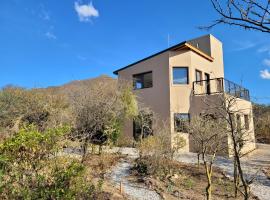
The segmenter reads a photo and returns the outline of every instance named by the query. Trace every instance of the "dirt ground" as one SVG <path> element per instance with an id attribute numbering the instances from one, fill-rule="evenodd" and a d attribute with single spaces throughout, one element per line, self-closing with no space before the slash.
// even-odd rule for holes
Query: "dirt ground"
<path id="1" fill-rule="evenodd" d="M 133 168 L 133 174 L 130 178 L 140 182 L 144 182 L 148 187 L 153 189 L 157 191 L 164 199 L 168 200 L 185 199 L 189 199 L 198 200 L 205 199 L 205 189 L 207 182 L 206 177 L 204 173 L 204 168 L 202 164 L 198 169 L 198 166 L 189 164 L 185 164 L 173 161 L 165 161 L 167 165 L 172 167 L 173 175 L 169 175 L 165 176 L 161 171 L 146 174 L 142 174 L 139 169 Z M 244 199 L 240 196 L 237 198 L 234 197 L 234 189 L 233 182 L 226 177 L 221 170 L 214 168 L 213 181 L 212 198 L 220 200 L 222 199 Z M 149 161 L 145 160 L 145 164 L 150 164 Z M 254 196 L 250 199 L 256 199 Z"/>
<path id="2" fill-rule="evenodd" d="M 110 172 L 111 168 L 115 166 L 118 163 L 119 159 L 123 158 L 123 155 L 119 154 L 112 154 L 102 153 L 101 155 L 93 154 L 89 154 L 86 159 L 85 164 L 85 165 L 87 169 L 87 173 L 88 177 L 92 179 L 92 180 L 96 185 L 97 190 L 101 190 L 97 193 L 95 197 L 96 200 L 122 200 L 127 199 L 122 193 L 121 195 L 119 188 L 117 188 L 113 186 L 105 175 L 106 173 Z"/>

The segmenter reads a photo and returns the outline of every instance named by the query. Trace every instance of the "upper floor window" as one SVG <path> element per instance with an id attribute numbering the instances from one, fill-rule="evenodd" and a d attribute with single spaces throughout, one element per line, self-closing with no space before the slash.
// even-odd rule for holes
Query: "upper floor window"
<path id="1" fill-rule="evenodd" d="M 188 67 L 173 67 L 173 84 L 188 84 L 189 82 L 188 71 Z"/>
<path id="2" fill-rule="evenodd" d="M 188 128 L 190 120 L 190 116 L 189 113 L 175 113 L 174 116 L 174 127 L 176 132 L 188 132 Z"/>
<path id="3" fill-rule="evenodd" d="M 202 79 L 202 72 L 198 70 L 195 71 L 196 77 L 196 84 L 198 84 L 202 85 L 203 84 Z"/>
<path id="4" fill-rule="evenodd" d="M 149 88 L 153 86 L 152 76 L 152 72 L 148 72 L 144 73 L 133 75 L 133 83 L 134 89 L 138 89 Z"/>

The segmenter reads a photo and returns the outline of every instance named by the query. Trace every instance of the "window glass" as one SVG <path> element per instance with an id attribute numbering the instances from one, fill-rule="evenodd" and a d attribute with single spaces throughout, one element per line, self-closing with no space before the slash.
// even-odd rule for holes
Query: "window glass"
<path id="1" fill-rule="evenodd" d="M 244 115 L 245 127 L 246 130 L 249 130 L 249 116 L 248 115 Z"/>
<path id="2" fill-rule="evenodd" d="M 216 84 L 217 88 L 217 91 L 215 92 L 223 92 L 223 80 L 221 79 L 217 79 L 216 82 L 217 86 Z"/>
<path id="3" fill-rule="evenodd" d="M 186 67 L 173 67 L 173 84 L 188 84 L 188 68 Z"/>
<path id="4" fill-rule="evenodd" d="M 152 72 L 146 72 L 148 73 L 144 73 L 133 75 L 133 79 L 134 89 L 139 89 L 148 88 L 152 87 Z"/>
<path id="5" fill-rule="evenodd" d="M 187 113 L 175 113 L 174 116 L 174 127 L 176 132 L 188 132 L 188 128 L 190 120 L 190 115 Z"/>
<path id="6" fill-rule="evenodd" d="M 241 128 L 242 125 L 241 122 L 241 117 L 238 113 L 236 116 L 237 130 L 240 131 L 241 131 L 242 126 Z"/>
<path id="7" fill-rule="evenodd" d="M 196 83 L 200 85 L 202 85 L 203 84 L 202 79 L 202 72 L 198 70 L 196 70 Z"/>

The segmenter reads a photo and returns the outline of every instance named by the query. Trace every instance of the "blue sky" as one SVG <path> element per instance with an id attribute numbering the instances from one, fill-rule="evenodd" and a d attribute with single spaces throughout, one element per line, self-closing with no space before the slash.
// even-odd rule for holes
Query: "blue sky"
<path id="1" fill-rule="evenodd" d="M 208 0 L 201 1 L 195 0 L 182 1 L 176 0 L 159 1 L 155 0 L 139 0 L 135 1 L 119 0 L 115 1 L 101 0 L 66 0 L 62 1 L 48 0 L 0 0 L 0 7 L 0 87 L 9 84 L 17 85 L 29 88 L 36 87 L 43 87 L 60 85 L 73 80 L 85 79 L 105 74 L 111 75 L 114 70 L 168 47 L 168 33 L 170 37 L 170 45 L 202 35 L 210 33 L 223 42 L 224 48 L 225 75 L 227 79 L 240 83 L 249 89 L 254 101 L 262 103 L 270 103 L 270 34 L 243 30 L 239 28 L 227 26 L 217 26 L 209 32 L 205 30 L 200 30 L 197 26 L 207 25 L 217 17 Z"/>

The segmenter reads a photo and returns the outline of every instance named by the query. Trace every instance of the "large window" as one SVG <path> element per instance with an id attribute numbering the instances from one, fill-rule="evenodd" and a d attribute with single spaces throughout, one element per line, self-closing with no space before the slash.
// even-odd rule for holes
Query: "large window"
<path id="1" fill-rule="evenodd" d="M 190 120 L 190 115 L 187 113 L 175 113 L 174 116 L 174 127 L 176 132 L 188 132 L 188 128 Z"/>
<path id="2" fill-rule="evenodd" d="M 196 77 L 196 84 L 202 85 L 203 84 L 202 79 L 202 72 L 198 70 L 195 71 Z"/>
<path id="3" fill-rule="evenodd" d="M 173 67 L 173 84 L 187 84 L 189 83 L 188 72 L 188 67 Z"/>
<path id="4" fill-rule="evenodd" d="M 152 76 L 152 72 L 148 72 L 144 73 L 133 75 L 133 79 L 134 89 L 138 89 L 149 88 L 153 86 Z"/>

